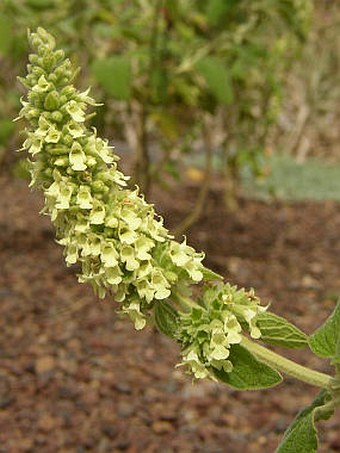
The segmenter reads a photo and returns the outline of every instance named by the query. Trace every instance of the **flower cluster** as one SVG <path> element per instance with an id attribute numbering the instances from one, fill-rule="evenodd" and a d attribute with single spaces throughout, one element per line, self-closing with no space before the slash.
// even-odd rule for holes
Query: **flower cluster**
<path id="1" fill-rule="evenodd" d="M 244 327 L 249 331 L 252 338 L 260 338 L 260 332 L 256 325 L 256 316 L 267 308 L 259 306 L 259 301 L 252 291 L 247 292 L 229 284 L 219 284 L 205 288 L 201 298 L 196 306 L 192 307 L 190 312 L 181 314 L 177 336 L 182 348 L 182 355 L 183 359 L 180 365 L 186 365 L 196 378 L 208 377 L 215 380 L 213 369 L 223 370 L 227 372 L 232 371 L 233 365 L 229 358 L 231 345 L 241 343 L 242 338 L 241 333 Z"/>
<path id="2" fill-rule="evenodd" d="M 202 266 L 203 253 L 198 253 L 184 241 L 177 243 L 163 225 L 163 221 L 139 193 L 138 188 L 132 190 L 127 187 L 127 178 L 117 168 L 117 157 L 107 141 L 97 136 L 96 130 L 87 128 L 87 107 L 97 105 L 87 91 L 81 93 L 71 84 L 76 74 L 62 50 L 55 50 L 55 40 L 44 30 L 40 28 L 28 36 L 35 53 L 29 56 L 28 75 L 22 82 L 28 90 L 27 99 L 22 101 L 20 116 L 28 121 L 23 149 L 29 152 L 33 186 L 43 189 L 45 200 L 43 212 L 50 216 L 55 227 L 58 242 L 64 246 L 65 259 L 68 266 L 79 263 L 81 267 L 78 281 L 90 283 L 99 296 L 103 297 L 109 292 L 120 305 L 120 310 L 132 319 L 137 330 L 143 328 L 152 312 L 155 323 L 162 322 L 161 330 L 173 336 L 182 345 L 183 363 L 188 366 L 196 377 L 214 377 L 213 369 L 232 371 L 232 363 L 228 359 L 232 345 L 241 342 L 241 331 L 245 327 L 255 339 L 261 335 L 254 319 L 263 309 L 253 294 L 222 283 L 202 287 L 201 296 L 196 304 L 189 299 L 193 285 L 202 282 L 216 281 L 220 277 Z M 172 304 L 180 309 L 177 314 Z"/>
<path id="3" fill-rule="evenodd" d="M 89 95 L 89 90 L 80 93 L 72 84 L 75 74 L 69 61 L 62 50 L 55 50 L 55 39 L 40 27 L 37 32 L 29 35 L 30 44 L 35 52 L 29 56 L 28 75 L 22 82 L 28 89 L 27 99 L 22 101 L 20 116 L 28 120 L 29 126 L 26 130 L 27 138 L 23 146 L 31 156 L 32 184 L 44 190 L 45 200 L 44 212 L 49 215 L 55 226 L 58 240 L 65 248 L 65 258 L 68 266 L 79 262 L 81 266 L 79 282 L 90 282 L 101 298 L 109 291 L 114 295 L 115 300 L 121 303 L 121 311 L 129 315 L 138 330 L 144 327 L 149 309 L 155 301 L 170 298 L 172 291 L 187 291 L 190 286 L 203 280 L 203 254 L 198 253 L 184 242 L 180 244 L 174 241 L 153 209 L 136 190 L 126 188 L 127 179 L 117 168 L 117 158 L 106 140 L 99 138 L 95 129 L 90 130 L 86 125 L 87 107 L 97 105 Z"/>

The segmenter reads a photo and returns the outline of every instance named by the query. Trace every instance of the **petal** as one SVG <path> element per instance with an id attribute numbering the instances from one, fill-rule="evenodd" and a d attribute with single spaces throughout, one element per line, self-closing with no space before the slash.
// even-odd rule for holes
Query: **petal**
<path id="1" fill-rule="evenodd" d="M 71 120 L 66 127 L 69 133 L 73 138 L 77 138 L 81 137 L 85 135 L 85 133 L 81 125 L 76 122 L 72 122 Z"/>
<path id="2" fill-rule="evenodd" d="M 81 104 L 78 103 L 74 100 L 70 100 L 72 101 L 69 101 L 66 107 L 66 110 L 74 121 L 79 122 L 84 122 L 85 120 L 85 113 L 82 108 Z"/>
<path id="3" fill-rule="evenodd" d="M 101 259 L 105 267 L 114 267 L 118 264 L 118 260 L 119 256 L 113 244 L 111 243 L 107 243 L 102 247 L 101 254 Z"/>
<path id="4" fill-rule="evenodd" d="M 61 132 L 56 128 L 52 126 L 49 130 L 47 136 L 46 134 L 45 141 L 48 143 L 56 143 L 60 140 L 61 134 Z"/>
<path id="5" fill-rule="evenodd" d="M 89 187 L 87 186 L 82 185 L 79 189 L 76 199 L 77 204 L 79 205 L 81 209 L 91 209 L 93 206 L 93 202 L 91 192 Z"/>
<path id="6" fill-rule="evenodd" d="M 86 156 L 79 143 L 75 142 L 72 146 L 72 147 L 69 154 L 69 161 L 72 169 L 76 171 L 82 171 L 86 169 L 87 165 L 85 164 L 86 160 Z"/>
<path id="7" fill-rule="evenodd" d="M 108 268 L 106 270 L 106 274 L 107 282 L 112 285 L 116 285 L 120 283 L 122 280 L 121 272 L 118 266 L 110 268 Z"/>
<path id="8" fill-rule="evenodd" d="M 90 223 L 98 225 L 104 223 L 105 217 L 105 208 L 103 204 L 98 200 L 94 199 L 93 203 L 93 207 L 91 211 L 90 218 Z"/>
<path id="9" fill-rule="evenodd" d="M 135 231 L 127 230 L 122 233 L 119 233 L 119 237 L 121 242 L 124 243 L 129 244 L 129 245 L 133 243 L 137 240 L 138 236 Z"/>

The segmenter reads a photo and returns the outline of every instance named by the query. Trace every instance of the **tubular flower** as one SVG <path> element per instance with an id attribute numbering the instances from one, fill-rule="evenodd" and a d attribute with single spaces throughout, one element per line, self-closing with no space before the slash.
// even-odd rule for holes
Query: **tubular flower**
<path id="1" fill-rule="evenodd" d="M 67 265 L 81 263 L 80 282 L 89 282 L 100 297 L 104 297 L 109 290 L 121 304 L 122 311 L 130 316 L 138 330 L 146 324 L 146 316 L 154 301 L 169 298 L 173 290 L 183 290 L 203 279 L 202 253 L 198 253 L 184 243 L 180 244 L 174 241 L 163 224 L 163 220 L 155 214 L 153 207 L 145 201 L 138 191 L 126 188 L 127 178 L 117 168 L 117 158 L 107 141 L 98 137 L 95 129 L 90 130 L 86 125 L 86 107 L 97 105 L 87 92 L 80 93 L 71 83 L 75 75 L 70 62 L 61 50 L 56 50 L 54 38 L 41 28 L 28 36 L 34 53 L 29 56 L 28 75 L 21 81 L 28 89 L 27 99 L 22 101 L 20 116 L 28 120 L 27 138 L 23 145 L 31 157 L 32 184 L 43 190 L 45 198 L 44 213 L 50 216 L 55 226 L 58 242 L 65 247 L 65 258 Z"/>

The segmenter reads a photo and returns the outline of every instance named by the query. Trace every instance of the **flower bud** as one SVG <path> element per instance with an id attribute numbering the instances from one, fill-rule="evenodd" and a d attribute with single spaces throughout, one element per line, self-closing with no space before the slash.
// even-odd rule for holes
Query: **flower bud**
<path id="1" fill-rule="evenodd" d="M 54 111 L 53 113 L 52 111 L 51 119 L 56 122 L 58 123 L 62 121 L 63 120 L 63 116 L 61 112 L 59 111 Z"/>
<path id="2" fill-rule="evenodd" d="M 49 111 L 53 111 L 58 109 L 60 105 L 60 98 L 58 92 L 54 90 L 54 91 L 48 93 L 45 99 L 44 104 L 44 108 Z"/>

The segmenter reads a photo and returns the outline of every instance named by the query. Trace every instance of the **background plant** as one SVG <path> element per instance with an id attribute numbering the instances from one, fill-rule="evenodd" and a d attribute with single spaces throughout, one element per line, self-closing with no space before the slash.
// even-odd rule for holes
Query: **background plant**
<path id="1" fill-rule="evenodd" d="M 300 162 L 311 156 L 323 158 L 335 162 L 339 155 L 339 146 L 338 127 L 328 127 L 337 123 L 339 115 L 340 95 L 339 85 L 340 45 L 339 29 L 340 21 L 340 10 L 337 2 L 317 2 L 316 7 L 316 20 L 299 60 L 294 63 L 294 69 L 287 80 L 287 85 L 291 94 L 285 101 L 285 107 L 281 113 L 281 118 L 279 122 L 279 129 L 273 138 L 276 146 L 297 157 Z M 319 54 L 319 58 L 313 58 Z"/>
<path id="2" fill-rule="evenodd" d="M 133 172 L 135 181 L 147 192 L 152 181 L 164 182 L 164 174 L 178 177 L 183 155 L 193 152 L 192 141 L 196 141 L 199 152 L 204 154 L 204 183 L 193 213 L 184 223 L 182 230 L 199 216 L 209 186 L 213 157 L 218 157 L 219 166 L 224 171 L 227 205 L 233 206 L 239 186 L 239 169 L 246 167 L 256 176 L 264 173 L 264 151 L 268 143 L 268 131 L 276 122 L 284 94 L 284 80 L 291 63 L 309 32 L 313 0 L 287 0 L 280 2 L 265 0 L 235 2 L 187 0 L 124 1 L 116 0 L 77 1 L 51 0 L 5 0 L 0 7 L 4 44 L 3 55 L 13 74 L 18 72 L 26 45 L 24 39 L 26 26 L 33 28 L 42 22 L 53 31 L 67 49 L 75 55 L 75 60 L 86 63 L 91 70 L 85 75 L 100 91 L 99 96 L 109 101 L 94 124 L 102 130 L 115 128 L 128 143 L 134 154 Z M 6 119 L 13 108 L 8 100 L 3 108 Z M 10 76 L 3 89 L 8 88 Z"/>

